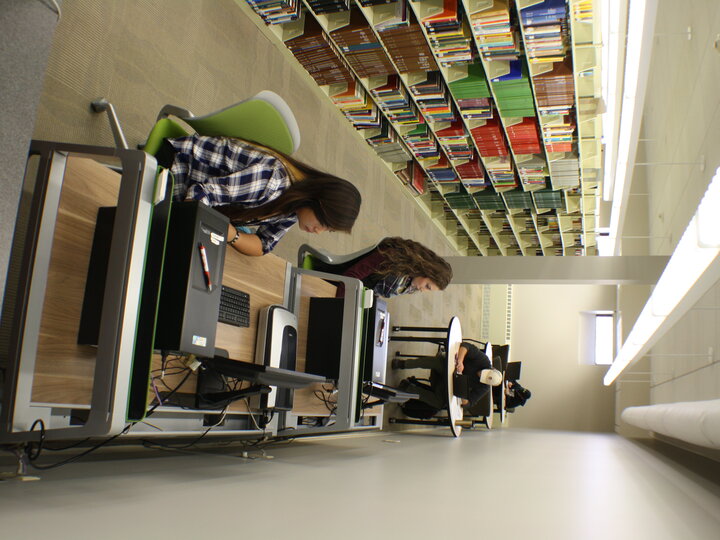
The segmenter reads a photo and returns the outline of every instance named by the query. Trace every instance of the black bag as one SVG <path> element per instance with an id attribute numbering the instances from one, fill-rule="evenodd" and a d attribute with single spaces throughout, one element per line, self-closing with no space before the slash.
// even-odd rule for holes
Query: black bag
<path id="1" fill-rule="evenodd" d="M 433 407 L 418 399 L 410 399 L 401 405 L 401 409 L 406 416 L 419 419 L 429 419 L 436 415 L 440 409 Z"/>

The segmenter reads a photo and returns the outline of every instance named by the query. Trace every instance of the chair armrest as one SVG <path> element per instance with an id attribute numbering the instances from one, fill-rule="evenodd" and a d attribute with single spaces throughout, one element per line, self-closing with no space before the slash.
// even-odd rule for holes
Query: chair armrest
<path id="1" fill-rule="evenodd" d="M 181 119 L 190 118 L 195 116 L 187 109 L 177 106 L 166 104 L 160 111 L 157 116 L 156 121 L 166 118 L 171 115 L 175 116 Z"/>

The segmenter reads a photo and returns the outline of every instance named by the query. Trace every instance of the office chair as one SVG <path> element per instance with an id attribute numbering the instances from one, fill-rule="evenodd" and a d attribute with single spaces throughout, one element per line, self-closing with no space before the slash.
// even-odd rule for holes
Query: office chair
<path id="1" fill-rule="evenodd" d="M 162 108 L 143 148 L 149 155 L 155 155 L 160 148 L 163 140 L 167 138 L 188 136 L 189 131 L 168 116 L 175 116 L 201 135 L 235 137 L 254 142 L 287 154 L 295 153 L 300 144 L 300 132 L 292 110 L 280 96 L 271 91 L 265 90 L 248 99 L 204 116 L 194 116 L 189 110 L 168 104 Z M 104 98 L 98 98 L 91 103 L 92 111 L 100 113 L 106 111 L 116 145 L 127 150 L 128 146 L 113 105 Z"/>
<path id="2" fill-rule="evenodd" d="M 361 258 L 377 247 L 377 243 L 352 253 L 343 255 L 336 255 L 320 248 L 314 248 L 307 244 L 302 244 L 298 251 L 298 267 L 307 269 L 336 274 L 341 274 Z"/>

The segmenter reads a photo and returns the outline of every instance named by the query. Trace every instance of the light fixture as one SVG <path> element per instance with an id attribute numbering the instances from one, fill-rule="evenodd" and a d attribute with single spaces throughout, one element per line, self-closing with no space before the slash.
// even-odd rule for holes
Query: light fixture
<path id="1" fill-rule="evenodd" d="M 637 143 L 641 122 L 648 76 L 657 8 L 657 0 L 631 0 L 629 7 L 626 51 L 620 121 L 615 168 L 610 225 L 610 240 L 613 254 L 619 255 L 619 244 L 616 239 L 622 227 L 629 194 L 629 177 L 634 166 Z"/>
<path id="2" fill-rule="evenodd" d="M 603 186 L 602 195 L 603 200 L 610 201 L 612 197 L 613 181 L 615 174 L 615 164 L 617 145 L 617 138 L 616 134 L 618 113 L 617 90 L 622 81 L 620 70 L 621 61 L 620 52 L 621 35 L 624 39 L 624 29 L 621 30 L 621 9 L 626 7 L 625 2 L 617 0 L 602 0 L 601 8 L 603 53 L 602 74 L 602 93 L 605 103 L 605 112 L 603 116 L 603 132 L 605 141 Z"/>
<path id="3" fill-rule="evenodd" d="M 662 336 L 673 325 L 720 279 L 720 247 L 716 216 L 720 215 L 720 168 L 717 169 L 694 215 L 687 227 L 650 296 L 613 363 L 604 378 L 604 385 L 610 385 L 625 368 L 646 353 Z"/>

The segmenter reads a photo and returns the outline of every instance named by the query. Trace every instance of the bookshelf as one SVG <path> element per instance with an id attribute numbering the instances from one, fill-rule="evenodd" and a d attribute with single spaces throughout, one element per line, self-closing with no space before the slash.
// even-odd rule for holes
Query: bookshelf
<path id="1" fill-rule="evenodd" d="M 597 173 L 601 165 L 600 76 L 600 27 L 591 0 L 276 0 L 247 0 L 384 162 L 413 195 L 419 206 L 462 255 L 576 256 L 596 254 L 595 229 Z"/>

